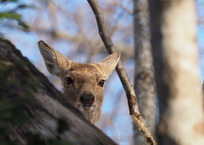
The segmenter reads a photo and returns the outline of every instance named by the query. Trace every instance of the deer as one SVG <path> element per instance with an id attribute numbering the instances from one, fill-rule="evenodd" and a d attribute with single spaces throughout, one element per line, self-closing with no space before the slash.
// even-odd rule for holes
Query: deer
<path id="1" fill-rule="evenodd" d="M 101 61 L 97 63 L 88 64 L 82 63 L 78 63 L 70 60 L 59 52 L 44 42 L 41 39 L 38 43 L 39 49 L 44 60 L 47 70 L 53 75 L 60 79 L 63 87 L 62 92 L 63 95 L 67 100 L 70 103 L 78 109 L 88 121 L 95 125 L 98 121 L 100 117 L 102 104 L 104 97 L 104 85 L 106 81 L 115 68 L 120 57 L 120 52 L 117 51 L 108 56 Z"/>

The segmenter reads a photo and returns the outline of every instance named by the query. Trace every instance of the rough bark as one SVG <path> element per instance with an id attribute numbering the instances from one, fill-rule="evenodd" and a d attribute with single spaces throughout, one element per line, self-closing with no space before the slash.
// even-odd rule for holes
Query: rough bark
<path id="1" fill-rule="evenodd" d="M 152 61 L 151 48 L 150 42 L 149 21 L 149 16 L 148 1 L 146 0 L 134 0 L 134 20 L 135 52 L 135 83 L 134 87 L 137 97 L 137 98 L 139 109 L 149 128 L 153 134 L 155 134 L 156 120 L 156 95 L 154 83 L 154 78 Z M 134 137 L 135 145 L 139 144 L 140 145 L 147 145 L 147 143 L 145 139 L 137 128 L 138 127 L 134 126 Z"/>
<path id="2" fill-rule="evenodd" d="M 138 128 L 143 134 L 146 139 L 147 142 L 152 145 L 156 145 L 157 143 L 152 133 L 148 128 L 142 116 L 139 111 L 137 102 L 136 95 L 131 83 L 125 70 L 121 61 L 120 59 L 116 67 L 116 71 L 120 79 L 124 89 L 125 90 L 129 108 L 130 114 L 134 122 L 137 126 Z M 111 38 L 108 33 L 106 25 L 104 19 L 103 14 L 98 4 L 97 0 L 87 0 L 93 11 L 95 15 L 98 28 L 99 34 L 109 54 L 111 54 L 115 52 L 116 50 Z"/>
<path id="3" fill-rule="evenodd" d="M 46 140 L 48 138 L 56 138 L 70 141 L 73 144 L 102 144 L 106 145 L 110 144 L 116 144 L 100 130 L 85 119 L 77 109 L 76 109 L 70 104 L 67 101 L 57 89 L 48 81 L 46 77 L 35 68 L 9 41 L 0 40 L 0 63 L 7 67 L 11 66 L 15 60 L 20 60 L 20 61 L 29 63 L 29 66 L 25 67 L 19 71 L 12 73 L 12 77 L 14 77 L 19 81 L 26 77 L 32 77 L 32 82 L 36 88 L 36 92 L 30 96 L 24 96 L 23 93 L 24 88 L 19 88 L 18 86 L 5 91 L 9 92 L 7 97 L 11 97 L 17 93 L 24 97 L 29 97 L 29 103 L 25 104 L 25 108 L 24 113 L 28 114 L 29 120 L 26 124 L 21 126 L 19 125 L 11 125 L 12 137 L 19 139 L 23 144 L 26 144 L 25 137 L 28 132 L 35 133 L 39 133 L 41 137 Z M 57 122 L 59 118 L 63 118 L 69 125 L 69 129 L 63 133 L 58 133 L 57 128 Z M 15 89 L 15 91 L 12 90 Z"/>
<path id="4" fill-rule="evenodd" d="M 198 49 L 196 43 L 196 29 L 195 6 L 195 2 L 192 0 L 166 0 L 162 1 L 158 0 L 149 0 L 151 30 L 151 39 L 155 73 L 160 115 L 160 120 L 157 131 L 160 144 L 171 145 L 199 145 L 204 144 L 204 125 L 203 102 L 199 70 L 198 67 Z"/>

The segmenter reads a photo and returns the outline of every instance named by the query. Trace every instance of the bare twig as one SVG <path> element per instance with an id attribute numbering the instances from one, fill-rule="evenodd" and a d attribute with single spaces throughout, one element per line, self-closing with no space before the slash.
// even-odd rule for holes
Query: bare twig
<path id="1" fill-rule="evenodd" d="M 139 111 L 136 98 L 136 95 L 132 86 L 125 70 L 123 66 L 121 61 L 119 61 L 116 67 L 116 70 L 125 90 L 128 102 L 130 114 L 135 123 L 143 134 L 147 140 L 147 142 L 151 144 L 151 145 L 155 145 L 157 144 L 152 134 L 149 130 L 144 120 Z M 111 54 L 116 51 L 116 49 L 111 39 L 108 34 L 103 15 L 98 4 L 97 0 L 87 0 L 93 11 L 95 15 L 98 27 L 99 33 L 100 36 L 109 54 Z"/>
<path id="2" fill-rule="evenodd" d="M 204 80 L 202 84 L 202 88 L 203 98 L 204 96 Z"/>

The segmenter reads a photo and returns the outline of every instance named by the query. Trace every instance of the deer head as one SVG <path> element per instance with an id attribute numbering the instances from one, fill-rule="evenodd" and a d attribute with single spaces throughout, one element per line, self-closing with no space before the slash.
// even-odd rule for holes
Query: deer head
<path id="1" fill-rule="evenodd" d="M 104 96 L 103 94 L 104 86 L 105 81 L 107 80 L 109 76 L 115 68 L 120 56 L 120 52 L 116 52 L 110 55 L 98 63 L 89 64 L 77 63 L 70 60 L 56 50 L 49 46 L 45 43 L 43 41 L 39 41 L 38 44 L 41 53 L 45 62 L 46 66 L 48 70 L 51 74 L 60 78 L 63 86 L 63 94 L 71 104 L 72 104 L 81 111 L 85 118 L 89 120 L 91 123 L 96 124 L 100 116 L 101 112 L 101 108 Z"/>

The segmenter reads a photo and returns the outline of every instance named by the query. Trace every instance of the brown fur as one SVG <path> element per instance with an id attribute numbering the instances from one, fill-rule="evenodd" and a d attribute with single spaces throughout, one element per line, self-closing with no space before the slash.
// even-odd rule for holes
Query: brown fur
<path id="1" fill-rule="evenodd" d="M 46 65 L 47 68 L 50 73 L 60 78 L 62 82 L 63 86 L 63 94 L 68 100 L 70 102 L 77 108 L 82 112 L 86 119 L 88 119 L 91 123 L 96 124 L 100 116 L 101 112 L 101 108 L 103 100 L 103 93 L 104 87 L 100 86 L 99 83 L 102 80 L 106 80 L 114 69 L 120 56 L 121 55 L 117 52 L 111 55 L 110 55 L 100 62 L 99 63 L 89 64 L 85 64 L 73 62 L 71 61 L 54 49 L 50 47 L 42 41 L 39 41 L 39 47 L 42 55 L 45 61 Z M 80 102 L 80 96 L 83 94 L 91 94 L 95 96 L 93 105 L 89 107 L 82 106 L 84 105 Z M 67 78 L 71 78 L 74 82 L 71 84 L 67 84 Z"/>

